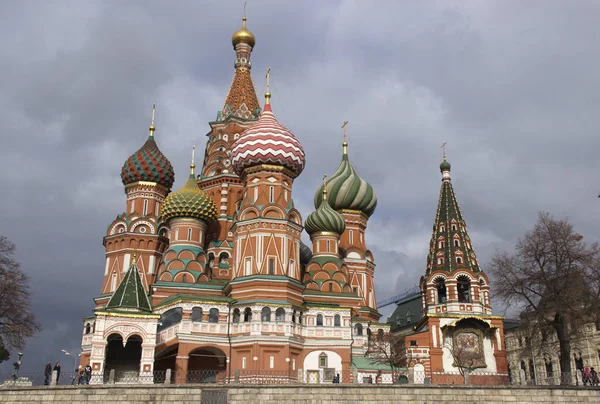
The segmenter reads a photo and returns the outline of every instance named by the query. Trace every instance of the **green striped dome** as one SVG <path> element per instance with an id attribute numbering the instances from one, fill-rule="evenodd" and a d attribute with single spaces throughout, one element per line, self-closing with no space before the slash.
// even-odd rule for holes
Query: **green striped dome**
<path id="1" fill-rule="evenodd" d="M 374 213 L 377 203 L 376 195 L 371 185 L 359 176 L 350 163 L 347 154 L 344 154 L 340 165 L 338 169 L 326 183 L 328 196 L 327 201 L 332 208 L 337 211 L 344 209 L 360 211 L 369 217 Z M 323 198 L 322 193 L 323 185 L 317 191 L 314 200 L 315 208 L 319 206 Z"/>
<path id="2" fill-rule="evenodd" d="M 333 232 L 340 235 L 344 232 L 346 225 L 344 218 L 339 213 L 332 209 L 327 200 L 322 199 L 320 206 L 308 216 L 305 222 L 305 228 L 308 234 L 310 235 L 317 232 Z"/>
<path id="3" fill-rule="evenodd" d="M 184 186 L 180 190 L 170 193 L 165 199 L 161 209 L 161 215 L 164 220 L 181 217 L 201 219 L 207 221 L 217 218 L 217 209 L 211 197 L 199 188 L 193 174 L 189 178 Z"/>

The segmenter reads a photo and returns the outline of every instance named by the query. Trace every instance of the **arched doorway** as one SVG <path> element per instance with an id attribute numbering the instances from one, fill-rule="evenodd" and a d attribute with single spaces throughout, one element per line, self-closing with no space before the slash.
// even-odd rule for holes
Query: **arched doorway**
<path id="1" fill-rule="evenodd" d="M 214 347 L 200 347 L 193 350 L 189 353 L 187 379 L 186 377 L 188 383 L 214 383 L 224 379 L 227 366 L 226 360 L 227 358 L 223 351 Z"/>
<path id="2" fill-rule="evenodd" d="M 124 344 L 121 334 L 110 334 L 107 339 L 107 345 L 105 351 L 105 379 L 108 379 L 111 370 L 115 369 L 115 382 L 124 381 L 129 381 L 136 382 L 139 375 L 142 352 L 142 338 L 138 335 L 131 335 Z"/>

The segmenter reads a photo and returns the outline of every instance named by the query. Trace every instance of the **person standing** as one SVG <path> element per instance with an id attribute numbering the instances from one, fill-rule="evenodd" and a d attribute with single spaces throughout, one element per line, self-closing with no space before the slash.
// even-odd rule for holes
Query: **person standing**
<path id="1" fill-rule="evenodd" d="M 60 375 L 61 369 L 61 367 L 59 362 L 58 361 L 55 365 L 53 370 L 57 372 L 56 383 L 57 385 L 59 382 Z"/>
<path id="2" fill-rule="evenodd" d="M 86 377 L 85 380 L 85 384 L 89 384 L 90 381 L 92 376 L 92 369 L 88 362 L 88 364 L 85 367 L 85 373 Z"/>
<path id="3" fill-rule="evenodd" d="M 49 385 L 51 380 L 52 372 L 52 367 L 51 362 L 48 362 L 45 368 L 44 377 L 45 375 L 44 384 L 45 385 Z"/>
<path id="4" fill-rule="evenodd" d="M 598 386 L 600 382 L 598 375 L 598 374 L 593 367 L 590 368 L 590 373 L 591 385 L 594 386 Z"/>

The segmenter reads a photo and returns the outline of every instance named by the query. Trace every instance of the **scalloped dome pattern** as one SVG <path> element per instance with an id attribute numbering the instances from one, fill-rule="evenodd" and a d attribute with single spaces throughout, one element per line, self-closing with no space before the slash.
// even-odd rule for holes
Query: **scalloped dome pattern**
<path id="1" fill-rule="evenodd" d="M 185 185 L 180 190 L 170 193 L 165 199 L 161 207 L 161 215 L 164 220 L 168 220 L 172 218 L 182 217 L 199 219 L 207 221 L 217 218 L 217 209 L 211 197 L 199 188 L 193 176 L 190 176 Z"/>
<path id="2" fill-rule="evenodd" d="M 371 185 L 361 178 L 350 163 L 347 154 L 344 154 L 340 165 L 338 169 L 326 183 L 328 197 L 327 201 L 332 208 L 337 211 L 344 209 L 360 211 L 369 217 L 374 213 L 377 203 L 377 197 Z M 322 197 L 323 185 L 317 191 L 314 200 L 315 208 L 321 205 Z"/>
<path id="3" fill-rule="evenodd" d="M 318 232 L 333 232 L 339 235 L 343 233 L 346 227 L 346 223 L 343 217 L 337 212 L 323 199 L 318 209 L 311 213 L 307 218 L 305 222 L 305 229 L 309 235 Z"/>
<path id="4" fill-rule="evenodd" d="M 231 160 L 234 171 L 240 176 L 246 168 L 262 164 L 270 164 L 283 166 L 293 172 L 295 178 L 301 173 L 305 165 L 305 153 L 300 143 L 292 133 L 277 121 L 268 104 L 267 104 L 258 121 L 241 135 L 232 147 Z"/>
<path id="5" fill-rule="evenodd" d="M 140 181 L 147 181 L 157 183 L 170 190 L 174 182 L 174 170 L 170 162 L 159 149 L 153 137 L 151 135 L 141 148 L 129 157 L 123 165 L 121 175 L 122 183 L 125 185 Z"/>

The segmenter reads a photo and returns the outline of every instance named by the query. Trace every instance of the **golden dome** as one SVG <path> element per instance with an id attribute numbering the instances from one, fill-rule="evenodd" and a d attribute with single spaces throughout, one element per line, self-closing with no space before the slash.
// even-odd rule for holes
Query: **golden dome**
<path id="1" fill-rule="evenodd" d="M 253 48 L 255 44 L 255 36 L 251 32 L 247 30 L 246 25 L 246 17 L 243 17 L 242 27 L 232 35 L 232 43 L 235 50 L 236 45 L 240 43 L 245 43 L 249 45 L 249 46 Z"/>

